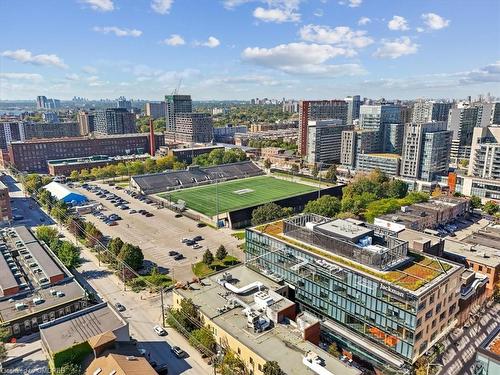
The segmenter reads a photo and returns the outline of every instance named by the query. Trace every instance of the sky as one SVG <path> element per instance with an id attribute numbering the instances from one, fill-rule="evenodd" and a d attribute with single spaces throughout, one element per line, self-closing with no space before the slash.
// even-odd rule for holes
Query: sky
<path id="1" fill-rule="evenodd" d="M 370 98 L 461 98 L 489 93 L 500 97 L 500 0 L 449 0 L 99 0 L 0 0 L 0 100 L 34 99 L 38 94 L 66 100 L 76 96 L 92 99 L 125 97 L 135 99 L 160 100 L 180 86 L 178 93 L 191 94 L 194 100 L 220 100 L 262 98 L 329 99 L 358 94 Z"/>

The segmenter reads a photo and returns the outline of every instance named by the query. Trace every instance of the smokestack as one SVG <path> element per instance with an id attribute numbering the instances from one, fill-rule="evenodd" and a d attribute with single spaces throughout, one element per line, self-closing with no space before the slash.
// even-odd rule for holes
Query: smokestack
<path id="1" fill-rule="evenodd" d="M 149 122 L 150 130 L 150 154 L 152 158 L 155 154 L 155 137 L 153 123 L 152 119 L 150 118 Z"/>

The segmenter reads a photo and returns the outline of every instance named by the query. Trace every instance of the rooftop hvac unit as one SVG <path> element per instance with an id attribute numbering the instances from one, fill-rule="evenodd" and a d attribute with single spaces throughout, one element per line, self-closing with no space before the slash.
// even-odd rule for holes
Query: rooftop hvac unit
<path id="1" fill-rule="evenodd" d="M 35 305 L 38 305 L 44 302 L 44 301 L 41 297 L 37 297 L 32 300 Z"/>
<path id="2" fill-rule="evenodd" d="M 27 305 L 24 303 L 16 303 L 15 305 L 15 309 L 19 311 L 23 310 L 23 309 L 27 308 Z"/>
<path id="3" fill-rule="evenodd" d="M 65 293 L 61 291 L 59 291 L 56 293 L 57 297 L 64 297 L 65 295 Z"/>
<path id="4" fill-rule="evenodd" d="M 401 212 L 407 212 L 409 211 L 409 207 L 407 206 L 401 206 Z"/>

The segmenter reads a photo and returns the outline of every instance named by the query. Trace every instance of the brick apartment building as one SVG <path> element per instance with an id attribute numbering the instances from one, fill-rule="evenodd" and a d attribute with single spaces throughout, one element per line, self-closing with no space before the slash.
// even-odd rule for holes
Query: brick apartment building
<path id="1" fill-rule="evenodd" d="M 8 146 L 9 160 L 19 171 L 48 173 L 47 161 L 57 159 L 85 157 L 104 154 L 110 156 L 114 156 L 140 154 L 146 153 L 150 147 L 149 134 L 126 134 L 121 135 L 90 137 L 82 137 L 34 140 L 22 142 L 13 142 Z M 165 140 L 163 135 L 155 134 L 155 145 L 156 149 L 165 144 Z"/>

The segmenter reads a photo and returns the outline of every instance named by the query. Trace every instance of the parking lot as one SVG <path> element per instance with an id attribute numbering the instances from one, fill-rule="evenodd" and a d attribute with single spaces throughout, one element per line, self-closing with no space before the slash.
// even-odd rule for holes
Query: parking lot
<path id="1" fill-rule="evenodd" d="M 91 183 L 85 188 L 81 186 L 73 186 L 75 190 L 87 196 L 89 200 L 101 204 L 102 208 L 100 217 L 90 213 L 81 215 L 87 220 L 93 222 L 103 234 L 113 237 L 120 237 L 123 241 L 140 246 L 146 259 L 155 262 L 162 269 L 168 269 L 171 276 L 177 280 L 184 281 L 191 280 L 194 275 L 191 270 L 191 266 L 202 259 L 203 254 L 207 248 L 214 253 L 222 243 L 230 254 L 242 260 L 243 252 L 236 246 L 241 242 L 231 235 L 232 230 L 226 229 L 216 230 L 207 226 L 198 227 L 197 222 L 185 217 L 178 215 L 166 208 L 158 209 L 155 205 L 146 203 L 146 200 L 141 201 L 127 194 L 124 188 L 95 183 Z M 203 237 L 195 243 L 187 241 L 197 236 Z M 117 215 L 122 219 L 114 220 L 110 220 L 110 215 Z M 182 259 L 178 256 L 176 260 L 172 252 L 182 253 Z M 140 214 L 147 211 L 150 215 Z M 106 194 L 95 194 L 102 191 Z M 88 191 L 91 187 L 93 191 Z"/>

